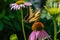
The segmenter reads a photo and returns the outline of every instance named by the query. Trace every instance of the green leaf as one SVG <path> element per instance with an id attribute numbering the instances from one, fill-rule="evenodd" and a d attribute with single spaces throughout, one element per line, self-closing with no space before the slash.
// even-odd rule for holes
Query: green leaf
<path id="1" fill-rule="evenodd" d="M 4 20 L 11 20 L 6 16 L 5 15 Z"/>
<path id="2" fill-rule="evenodd" d="M 16 34 L 12 34 L 10 37 L 10 40 L 18 40 L 18 38 Z"/>
<path id="3" fill-rule="evenodd" d="M 12 14 L 8 16 L 9 18 L 13 19 L 14 17 Z"/>
<path id="4" fill-rule="evenodd" d="M 0 15 L 0 19 L 4 17 L 5 15 L 5 8 Z"/>
<path id="5" fill-rule="evenodd" d="M 0 23 L 0 31 L 2 31 L 4 27 L 4 25 L 1 21 Z"/>
<path id="6" fill-rule="evenodd" d="M 12 27 L 13 26 L 12 23 L 6 20 L 3 20 L 4 23 Z"/>
<path id="7" fill-rule="evenodd" d="M 7 0 L 8 3 L 13 3 L 17 1 L 18 0 Z"/>
<path id="8" fill-rule="evenodd" d="M 30 29 L 32 28 L 28 25 L 26 25 L 24 26 L 28 29 Z"/>
<path id="9" fill-rule="evenodd" d="M 14 12 L 9 11 L 9 13 L 8 17 L 11 19 L 13 19 L 15 14 Z"/>
<path id="10" fill-rule="evenodd" d="M 7 0 L 4 0 L 4 2 L 7 2 Z"/>
<path id="11" fill-rule="evenodd" d="M 21 26 L 18 22 L 14 21 L 13 23 L 15 28 L 18 30 L 21 30 Z"/>

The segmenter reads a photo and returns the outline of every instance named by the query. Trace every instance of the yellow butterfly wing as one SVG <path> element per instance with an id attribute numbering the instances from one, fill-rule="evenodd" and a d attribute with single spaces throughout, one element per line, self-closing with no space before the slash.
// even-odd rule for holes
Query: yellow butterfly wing
<path id="1" fill-rule="evenodd" d="M 29 9 L 29 18 L 27 19 L 29 19 L 34 15 L 33 10 L 30 6 Z"/>
<path id="2" fill-rule="evenodd" d="M 36 11 L 38 12 L 35 12 L 35 17 L 38 17 L 40 14 L 40 10 L 40 9 Z"/>
<path id="3" fill-rule="evenodd" d="M 33 16 L 34 15 L 33 10 L 30 6 L 28 9 L 28 13 L 25 17 L 24 20 L 25 22 L 29 22 L 29 21 Z"/>
<path id="4" fill-rule="evenodd" d="M 40 9 L 35 12 L 33 12 L 33 10 L 30 6 L 29 9 L 29 15 L 26 20 L 23 21 L 30 23 L 34 21 L 38 20 L 38 19 L 40 15 Z"/>
<path id="5" fill-rule="evenodd" d="M 29 24 L 30 23 L 34 21 L 37 21 L 40 15 L 40 10 L 38 10 L 38 11 L 34 13 L 34 17 L 33 17 L 29 20 Z"/>

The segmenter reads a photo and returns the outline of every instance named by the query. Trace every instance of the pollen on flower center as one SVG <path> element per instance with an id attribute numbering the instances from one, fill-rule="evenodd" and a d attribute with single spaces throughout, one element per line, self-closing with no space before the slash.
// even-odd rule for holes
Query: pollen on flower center
<path id="1" fill-rule="evenodd" d="M 17 5 L 22 4 L 25 2 L 23 1 L 17 1 L 16 4 L 19 4 Z"/>
<path id="2" fill-rule="evenodd" d="M 44 28 L 44 25 L 40 22 L 35 22 L 32 26 L 32 30 L 40 30 Z"/>

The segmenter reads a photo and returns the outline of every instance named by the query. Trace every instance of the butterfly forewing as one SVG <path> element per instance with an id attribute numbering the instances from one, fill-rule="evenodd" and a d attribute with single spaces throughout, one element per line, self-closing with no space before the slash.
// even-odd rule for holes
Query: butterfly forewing
<path id="1" fill-rule="evenodd" d="M 36 11 L 38 12 L 35 13 L 35 16 L 39 16 L 40 14 L 40 9 Z"/>
<path id="2" fill-rule="evenodd" d="M 27 12 L 28 10 L 28 14 L 25 16 L 24 21 L 27 22 L 32 18 L 34 14 L 32 8 L 30 7 L 29 6 Z"/>
<path id="3" fill-rule="evenodd" d="M 29 8 L 29 20 L 32 16 L 33 18 L 34 12 L 33 14 L 33 10 L 30 6 Z"/>

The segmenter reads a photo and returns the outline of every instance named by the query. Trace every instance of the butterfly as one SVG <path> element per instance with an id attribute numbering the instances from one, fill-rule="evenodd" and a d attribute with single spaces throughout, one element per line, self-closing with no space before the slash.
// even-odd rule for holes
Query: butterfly
<path id="1" fill-rule="evenodd" d="M 40 9 L 36 10 L 38 11 L 33 12 L 33 10 L 30 6 L 28 9 L 30 10 L 28 10 L 29 14 L 28 12 L 27 16 L 25 16 L 24 20 L 26 23 L 30 23 L 38 20 L 38 19 L 40 15 Z"/>

